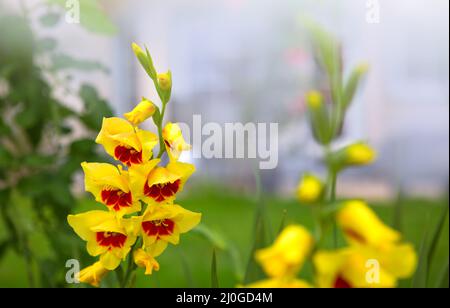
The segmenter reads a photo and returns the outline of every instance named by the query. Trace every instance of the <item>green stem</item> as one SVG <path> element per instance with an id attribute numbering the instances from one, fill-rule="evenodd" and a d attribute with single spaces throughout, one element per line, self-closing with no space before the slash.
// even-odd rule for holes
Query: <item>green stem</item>
<path id="1" fill-rule="evenodd" d="M 333 170 L 330 170 L 330 203 L 333 204 L 336 202 L 336 194 L 337 176 L 337 172 Z M 334 220 L 333 227 L 333 232 L 334 244 L 334 248 L 337 248 L 338 246 L 338 238 L 337 225 L 335 221 Z"/>
<path id="2" fill-rule="evenodd" d="M 165 146 L 164 140 L 162 134 L 163 127 L 162 129 L 162 127 L 167 104 L 165 103 L 163 103 L 163 105 L 159 121 L 158 126 L 159 141 L 160 145 L 160 149 L 157 157 L 160 158 L 161 158 L 165 151 L 166 151 Z"/>

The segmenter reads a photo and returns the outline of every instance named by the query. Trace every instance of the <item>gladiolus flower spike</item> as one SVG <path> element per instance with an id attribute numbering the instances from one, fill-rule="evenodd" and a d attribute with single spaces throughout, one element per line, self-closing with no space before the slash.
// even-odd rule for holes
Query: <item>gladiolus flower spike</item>
<path id="1" fill-rule="evenodd" d="M 170 96 L 172 85 L 171 73 L 157 73 L 150 55 L 148 51 L 144 52 L 137 44 L 133 44 L 133 49 L 139 61 L 154 82 L 156 90 L 161 98 L 163 107 L 161 113 L 154 103 L 144 98 L 134 109 L 124 115 L 125 119 L 115 117 L 103 119 L 102 126 L 96 140 L 113 159 L 117 161 L 116 165 L 106 163 L 84 162 L 81 165 L 85 175 L 85 189 L 93 195 L 99 204 L 99 209 L 83 213 L 67 216 L 68 222 L 78 236 L 85 241 L 88 254 L 99 259 L 93 264 L 78 272 L 79 281 L 97 287 L 101 285 L 101 280 L 111 271 L 115 271 L 130 253 L 136 267 L 127 267 L 127 271 L 132 271 L 137 267 L 144 268 L 147 276 L 159 270 L 160 266 L 156 259 L 163 253 L 168 244 L 177 245 L 181 239 L 181 235 L 193 229 L 201 221 L 201 214 L 190 211 L 174 203 L 176 196 L 183 188 L 187 180 L 195 171 L 194 165 L 178 161 L 181 153 L 191 148 L 184 140 L 178 124 L 168 123 L 163 130 L 164 110 Z M 148 119 L 154 119 L 156 113 L 158 121 L 154 120 L 158 134 L 142 129 L 138 126 Z M 120 283 L 122 287 L 128 285 L 131 272 L 127 272 Z M 165 166 L 161 166 L 161 157 L 166 152 L 171 161 Z M 155 155 L 154 149 L 160 143 L 159 155 Z"/>

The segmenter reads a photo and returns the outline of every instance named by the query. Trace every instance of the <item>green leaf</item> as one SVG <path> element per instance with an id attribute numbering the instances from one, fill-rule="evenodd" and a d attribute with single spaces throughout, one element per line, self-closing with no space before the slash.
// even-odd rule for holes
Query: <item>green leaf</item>
<path id="1" fill-rule="evenodd" d="M 84 60 L 76 59 L 71 56 L 64 54 L 56 54 L 52 56 L 53 66 L 53 70 L 68 70 L 72 69 L 89 72 L 96 71 L 100 71 L 106 74 L 109 73 L 109 69 L 102 64 L 96 61 Z"/>
<path id="2" fill-rule="evenodd" d="M 95 88 L 91 86 L 87 85 L 83 85 L 80 90 L 79 94 L 84 103 L 85 109 L 80 119 L 87 127 L 95 131 L 99 131 L 101 127 L 103 117 L 112 117 L 113 113 L 111 109 L 106 101 L 100 98 Z"/>
<path id="3" fill-rule="evenodd" d="M 439 281 L 438 280 L 439 284 L 438 287 L 441 288 L 449 288 L 449 262 L 447 258 L 447 264 L 441 274 Z"/>
<path id="4" fill-rule="evenodd" d="M 264 222 L 263 215 L 260 213 L 257 218 L 256 223 L 256 229 L 255 236 L 252 248 L 250 254 L 245 273 L 244 280 L 244 285 L 261 279 L 265 276 L 262 270 L 255 260 L 255 255 L 256 251 L 266 246 L 265 234 L 266 230 L 265 224 Z"/>
<path id="5" fill-rule="evenodd" d="M 417 269 L 412 281 L 412 287 L 415 288 L 425 288 L 427 283 L 427 277 L 428 271 L 427 273 L 429 259 L 428 261 L 427 254 L 428 251 L 427 246 L 427 242 L 429 231 L 429 223 L 428 224 L 427 222 L 428 227 L 426 227 L 421 242 L 419 253 L 419 260 Z"/>
<path id="6" fill-rule="evenodd" d="M 50 165 L 55 164 L 57 158 L 53 155 L 48 156 L 46 155 L 42 155 L 37 153 L 33 153 L 33 154 L 28 155 L 24 158 L 23 163 L 25 165 L 31 167 L 41 167 Z"/>
<path id="7" fill-rule="evenodd" d="M 344 91 L 344 100 L 343 102 L 344 108 L 348 108 L 351 104 L 355 95 L 362 79 L 366 73 L 368 68 L 369 67 L 365 64 L 361 64 L 353 70 L 345 86 Z"/>
<path id="8" fill-rule="evenodd" d="M 211 287 L 214 288 L 219 288 L 219 285 L 217 271 L 217 267 L 216 252 L 214 248 L 213 250 L 211 268 Z"/>
<path id="9" fill-rule="evenodd" d="M 47 13 L 39 18 L 39 22 L 40 22 L 42 26 L 47 27 L 52 27 L 56 25 L 60 21 L 61 15 L 60 13 L 50 12 Z"/>
<path id="10" fill-rule="evenodd" d="M 437 226 L 436 227 L 431 238 L 431 241 L 427 257 L 428 262 L 427 267 L 427 274 L 428 278 L 430 276 L 431 268 L 431 264 L 434 264 L 436 251 L 438 246 L 438 243 L 442 233 L 444 230 L 445 222 L 447 218 L 449 209 L 449 205 L 446 205 L 443 209 Z"/>
<path id="11" fill-rule="evenodd" d="M 285 209 L 284 208 L 281 221 L 280 226 L 278 230 L 277 235 L 278 235 L 284 230 L 286 223 L 287 214 L 287 210 Z"/>
<path id="12" fill-rule="evenodd" d="M 225 239 L 224 239 L 222 235 L 217 232 L 212 230 L 204 224 L 202 223 L 192 230 L 193 232 L 198 234 L 206 239 L 215 247 L 221 250 L 226 250 L 227 248 L 227 244 Z"/>

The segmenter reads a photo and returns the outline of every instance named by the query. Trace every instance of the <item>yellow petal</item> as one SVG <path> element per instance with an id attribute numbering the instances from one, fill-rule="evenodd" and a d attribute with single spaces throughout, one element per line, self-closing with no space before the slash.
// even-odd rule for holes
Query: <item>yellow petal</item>
<path id="1" fill-rule="evenodd" d="M 313 239 L 309 232 L 304 227 L 297 225 L 292 225 L 285 228 L 277 238 L 272 246 L 257 251 L 255 256 L 268 276 L 278 278 L 276 277 L 294 276 L 301 268 L 305 260 L 311 251 L 313 244 Z"/>
<path id="2" fill-rule="evenodd" d="M 148 179 L 150 173 L 156 166 L 160 161 L 160 159 L 154 159 L 145 163 L 137 165 L 132 165 L 129 169 L 130 187 L 133 193 L 136 198 L 142 198 L 144 195 L 144 186 Z"/>
<path id="3" fill-rule="evenodd" d="M 400 239 L 401 235 L 396 231 L 385 225 L 367 205 L 361 201 L 348 201 L 337 214 L 337 220 L 340 227 L 341 227 L 350 243 L 376 246 L 380 246 L 396 242 Z"/>
<path id="4" fill-rule="evenodd" d="M 153 270 L 158 271 L 160 267 L 159 264 L 153 256 L 142 249 L 138 249 L 133 253 L 134 261 L 139 267 L 143 267 L 146 269 L 145 274 L 147 275 L 151 275 L 153 271 Z"/>
<path id="5" fill-rule="evenodd" d="M 175 124 L 168 122 L 164 128 L 162 133 L 168 155 L 169 155 L 170 161 L 177 161 L 183 151 L 187 151 L 191 149 L 190 145 L 185 142 L 182 132 L 178 124 Z"/>
<path id="6" fill-rule="evenodd" d="M 114 270 L 120 265 L 121 259 L 122 258 L 118 258 L 112 251 L 107 251 L 107 252 L 102 255 L 101 254 L 100 261 L 101 263 L 104 268 L 108 270 Z"/>
<path id="7" fill-rule="evenodd" d="M 143 100 L 130 112 L 123 115 L 128 121 L 134 125 L 138 125 L 145 121 L 147 119 L 151 117 L 152 117 L 156 110 L 156 107 L 153 102 L 145 98 L 141 99 Z"/>
<path id="8" fill-rule="evenodd" d="M 157 145 L 159 141 L 158 137 L 154 133 L 137 128 L 136 129 L 136 133 L 137 139 L 138 139 L 142 149 L 142 156 L 143 162 L 146 162 L 152 158 L 153 154 L 153 148 Z"/>
<path id="9" fill-rule="evenodd" d="M 99 285 L 104 276 L 109 272 L 106 268 L 103 267 L 101 262 L 97 262 L 92 265 L 80 271 L 79 276 L 79 280 L 80 282 L 89 284 L 96 287 L 99 287 Z"/>
<path id="10" fill-rule="evenodd" d="M 249 284 L 250 285 L 244 286 L 247 288 L 313 288 L 310 284 L 305 281 L 297 279 L 283 279 L 271 278 L 273 279 L 268 279 Z"/>
<path id="11" fill-rule="evenodd" d="M 115 158 L 115 150 L 116 146 L 121 145 L 127 145 L 132 147 L 139 152 L 141 149 L 139 142 L 135 134 L 133 126 L 130 123 L 123 119 L 114 117 L 112 118 L 104 118 L 103 121 L 101 130 L 96 138 L 96 142 L 104 146 L 106 152 L 110 155 Z"/>
<path id="12" fill-rule="evenodd" d="M 104 211 L 90 211 L 85 213 L 74 215 L 69 215 L 67 219 L 69 224 L 74 230 L 83 240 L 88 241 L 95 237 L 95 232 L 91 229 L 101 224 L 105 221 L 107 221 L 115 218 L 114 214 Z"/>
<path id="13" fill-rule="evenodd" d="M 366 165 L 372 163 L 376 158 L 376 154 L 375 150 L 365 143 L 357 143 L 349 146 L 345 149 L 346 157 L 346 164 L 349 165 Z"/>
<path id="14" fill-rule="evenodd" d="M 174 219 L 176 223 L 176 227 L 179 231 L 180 233 L 184 233 L 188 232 L 198 225 L 200 223 L 202 215 L 201 213 L 198 213 L 187 210 L 182 207 L 178 205 L 175 204 L 170 206 L 176 214 L 174 218 Z"/>

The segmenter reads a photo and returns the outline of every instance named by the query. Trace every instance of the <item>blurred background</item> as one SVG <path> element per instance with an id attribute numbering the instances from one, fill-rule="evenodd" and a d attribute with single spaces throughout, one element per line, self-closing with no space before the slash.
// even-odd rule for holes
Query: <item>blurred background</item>
<path id="1" fill-rule="evenodd" d="M 0 133 L 6 135 L 12 119 L 19 114 L 33 147 L 40 155 L 31 159 L 29 153 L 21 157 L 33 167 L 45 165 L 50 154 L 71 155 L 73 163 L 69 168 L 62 158 L 59 170 L 53 170 L 24 187 L 21 180 L 42 171 L 19 171 L 9 175 L 15 155 L 5 140 L 0 146 L 0 189 L 7 190 L 8 206 L 14 206 L 10 200 L 29 198 L 21 202 L 30 208 L 52 203 L 51 208 L 63 207 L 65 212 L 53 214 L 57 217 L 92 206 L 92 199 L 83 193 L 82 176 L 77 163 L 86 160 L 101 159 L 94 145 L 87 141 L 95 137 L 101 117 L 110 114 L 121 115 L 132 108 L 142 95 L 159 102 L 148 77 L 138 64 L 130 47 L 131 42 L 147 45 L 159 71 L 172 70 L 174 88 L 167 119 L 192 124 L 192 114 L 201 115 L 203 123 L 252 122 L 279 122 L 279 163 L 277 169 L 258 171 L 252 160 L 194 159 L 188 155 L 183 158 L 197 165 L 197 171 L 183 196 L 184 203 L 204 212 L 204 221 L 217 235 L 228 234 L 220 243 L 233 242 L 237 245 L 222 257 L 225 286 L 233 286 L 238 281 L 249 253 L 253 209 L 258 190 L 266 194 L 274 229 L 279 222 L 284 209 L 288 209 L 288 219 L 308 222 L 308 213 L 293 202 L 294 190 L 301 173 L 310 170 L 323 174 L 319 147 L 312 138 L 306 115 L 304 94 L 311 89 L 321 87 L 327 82 L 317 63 L 309 38 L 300 21 L 303 15 L 313 18 L 334 34 L 342 43 L 344 69 L 364 61 L 370 63 L 370 72 L 351 109 L 338 145 L 359 139 L 368 140 L 379 152 L 379 160 L 370 167 L 345 172 L 339 182 L 338 193 L 341 197 L 367 198 L 380 205 L 378 211 L 394 223 L 398 213 L 388 206 L 400 201 L 411 208 L 402 223 L 410 240 L 420 245 L 424 224 L 437 222 L 442 204 L 447 204 L 449 164 L 449 3 L 444 0 L 400 0 L 396 1 L 324 0 L 228 0 L 156 1 L 132 0 L 80 1 L 80 23 L 70 23 L 65 0 L 0 0 L 0 98 L 11 97 L 18 102 L 37 99 L 31 89 L 25 97 L 10 94 L 23 90 L 25 76 L 40 69 L 35 88 L 47 90 L 44 99 L 58 102 L 58 108 L 32 103 L 24 108 L 4 108 L 7 100 L 0 100 L 2 113 Z M 51 265 L 32 261 L 28 256 L 34 245 L 50 252 L 69 239 L 32 239 L 36 232 L 34 218 L 30 218 L 24 231 L 14 225 L 14 213 L 7 213 L 0 229 L 0 235 L 13 228 L 20 243 L 14 253 L 9 239 L 1 242 L 0 286 L 24 285 L 34 271 L 45 266 L 58 277 L 63 258 Z M 151 283 L 160 286 L 179 286 L 172 281 L 180 267 L 188 278 L 180 286 L 204 286 L 209 268 L 200 266 L 205 260 L 191 255 L 192 249 L 203 249 L 202 239 L 187 239 L 192 248 L 181 245 L 183 252 L 172 252 L 162 263 L 161 273 Z M 55 182 L 54 201 L 48 201 L 49 192 L 30 193 L 30 188 Z M 236 230 L 237 221 L 226 221 L 221 217 L 233 217 L 233 212 L 242 217 L 243 229 Z M 17 254 L 26 256 L 20 269 L 9 266 Z M 37 136 L 31 132 L 44 129 L 50 121 L 55 131 Z M 49 286 L 61 286 L 48 277 L 34 278 L 33 285 L 48 279 Z M 66 199 L 60 197 L 61 182 L 70 187 Z M 376 21 L 369 17 L 374 4 L 380 8 Z M 441 241 L 448 261 L 448 224 L 446 238 Z M 54 226 L 53 230 L 42 231 L 48 235 L 63 226 Z M 174 261 L 177 269 L 163 270 Z M 66 117 L 67 108 L 77 113 Z M 10 191 L 11 181 L 18 188 Z M 41 252 L 47 261 L 52 258 Z M 4 21 L 12 15 L 17 18 Z"/>

